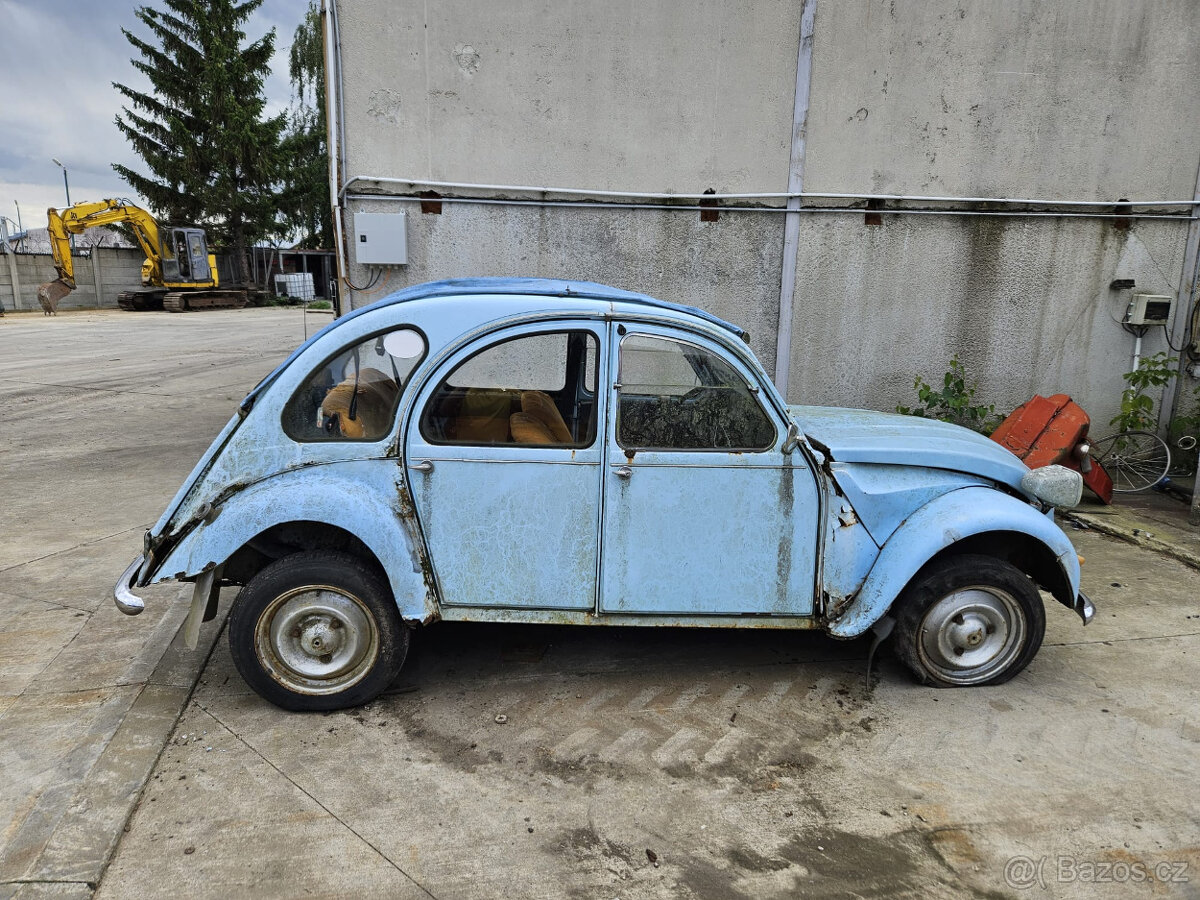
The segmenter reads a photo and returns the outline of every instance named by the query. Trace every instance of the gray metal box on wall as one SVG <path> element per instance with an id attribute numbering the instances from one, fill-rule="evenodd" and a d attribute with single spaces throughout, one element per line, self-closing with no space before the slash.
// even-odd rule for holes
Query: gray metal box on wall
<path id="1" fill-rule="evenodd" d="M 366 265 L 407 265 L 406 213 L 360 213 L 354 213 L 354 243 L 356 263 Z"/>

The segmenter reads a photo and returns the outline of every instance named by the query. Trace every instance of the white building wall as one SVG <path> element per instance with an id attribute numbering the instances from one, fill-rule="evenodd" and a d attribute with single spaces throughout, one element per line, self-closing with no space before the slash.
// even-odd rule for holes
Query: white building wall
<path id="1" fill-rule="evenodd" d="M 676 193 L 785 191 L 788 179 L 801 2 L 627 2 L 420 3 L 338 2 L 345 143 L 340 183 L 354 174 L 460 182 Z M 804 176 L 805 191 L 1104 201 L 1190 200 L 1196 187 L 1200 139 L 1200 5 L 1184 0 L 1139 5 L 1121 0 L 1062 0 L 1055 2 L 817 0 Z M 1114 278 L 1135 278 L 1138 290 L 1174 294 L 1181 276 L 1187 222 L 1143 219 L 1122 230 L 1110 219 L 882 215 L 881 225 L 868 225 L 861 211 L 819 212 L 802 211 L 792 311 L 789 396 L 795 401 L 889 408 L 914 399 L 913 375 L 939 378 L 955 352 L 981 380 L 979 398 L 1006 409 L 1038 393 L 1070 392 L 1103 424 L 1115 412 L 1134 339 L 1116 323 L 1127 297 L 1108 288 Z M 533 192 L 438 188 L 447 199 L 440 215 L 423 215 L 414 201 L 347 199 L 345 229 L 352 234 L 354 211 L 407 210 L 409 265 L 387 269 L 375 293 L 350 292 L 357 306 L 411 283 L 461 275 L 527 275 L 592 279 L 703 307 L 749 328 L 755 351 L 772 372 L 780 311 L 784 216 L 776 211 L 721 212 L 718 222 L 701 222 L 698 211 L 611 209 L 578 197 Z M 450 203 L 454 197 L 567 201 L 568 207 L 481 206 Z M 350 191 L 411 195 L 421 187 L 357 181 Z M 366 285 L 374 272 L 355 264 L 352 247 L 346 259 L 351 283 Z M 1146 353 L 1164 347 L 1160 328 L 1146 337 Z M 805 206 L 851 206 L 847 201 L 808 199 Z M 914 211 L 938 204 L 898 204 Z"/>

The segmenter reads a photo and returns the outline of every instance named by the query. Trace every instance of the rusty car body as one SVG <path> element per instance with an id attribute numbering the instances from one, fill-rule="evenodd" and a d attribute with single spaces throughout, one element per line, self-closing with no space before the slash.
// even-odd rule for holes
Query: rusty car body
<path id="1" fill-rule="evenodd" d="M 327 709 L 366 702 L 386 687 L 402 666 L 412 626 L 437 620 L 821 629 L 840 639 L 892 630 L 897 652 L 922 681 L 944 686 L 998 683 L 1018 673 L 1039 649 L 1045 624 L 1040 588 L 1089 621 L 1093 606 L 1079 590 L 1080 563 L 1052 508 L 1079 502 L 1079 475 L 1054 466 L 1032 472 L 1008 450 L 972 432 L 939 422 L 864 411 L 787 405 L 736 327 L 699 310 L 596 284 L 532 279 L 472 279 L 420 284 L 342 317 L 303 344 L 248 395 L 176 494 L 115 589 L 116 605 L 131 615 L 143 609 L 135 588 L 169 579 L 196 582 L 186 631 L 192 641 L 224 585 L 243 585 L 230 613 L 229 638 L 235 664 L 257 692 L 287 709 Z"/>

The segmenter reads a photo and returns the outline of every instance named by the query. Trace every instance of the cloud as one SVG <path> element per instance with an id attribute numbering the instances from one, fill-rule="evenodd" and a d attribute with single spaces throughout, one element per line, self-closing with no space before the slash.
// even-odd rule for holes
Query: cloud
<path id="1" fill-rule="evenodd" d="M 37 227 L 48 205 L 62 206 L 65 201 L 61 170 L 50 161 L 55 156 L 68 167 L 72 201 L 131 195 L 131 189 L 110 168 L 116 162 L 140 171 L 145 169 L 113 122 L 124 103 L 111 82 L 119 82 L 139 90 L 148 90 L 148 80 L 129 63 L 135 52 L 121 33 L 122 27 L 144 38 L 150 37 L 134 14 L 135 4 L 91 0 L 0 0 L 0 59 L 4 60 L 6 83 L 0 109 L 0 134 L 5 152 L 0 155 L 0 213 L 15 220 L 17 203 L 26 226 Z M 251 40 L 276 27 L 276 51 L 265 87 L 270 113 L 286 109 L 291 95 L 286 62 L 293 33 L 307 9 L 307 0 L 267 0 L 245 27 Z M 37 222 L 28 220 L 28 210 L 36 210 Z"/>

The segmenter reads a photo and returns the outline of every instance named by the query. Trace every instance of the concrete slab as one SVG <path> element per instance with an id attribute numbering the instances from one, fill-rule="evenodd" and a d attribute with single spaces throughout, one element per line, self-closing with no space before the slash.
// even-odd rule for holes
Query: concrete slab
<path id="1" fill-rule="evenodd" d="M 865 642 L 840 643 L 816 634 L 438 625 L 419 635 L 410 665 L 393 691 L 364 709 L 321 715 L 284 714 L 247 691 L 220 641 L 100 887 L 99 898 L 134 896 L 155 884 L 180 883 L 195 897 L 254 893 L 384 896 L 412 882 L 437 897 L 733 897 L 1187 896 L 1200 871 L 1195 709 L 1200 689 L 1200 609 L 1200 572 L 1092 532 L 1072 532 L 1086 561 L 1085 586 L 1101 610 L 1091 627 L 1051 600 L 1045 646 L 1030 668 L 1004 687 L 940 691 L 920 687 L 886 654 L 871 689 L 864 684 Z M 1190 883 L 1095 882 L 1096 867 L 1140 866 Z M 1027 887 L 1018 857 L 1029 857 L 1048 887 Z M 327 866 L 330 845 L 365 864 Z"/>
<path id="2" fill-rule="evenodd" d="M 1112 505 L 1106 506 L 1094 500 L 1085 499 L 1085 503 L 1071 513 L 1070 517 L 1101 532 L 1176 559 L 1193 568 L 1200 569 L 1200 528 L 1187 523 L 1189 507 L 1174 498 L 1151 491 L 1129 494 L 1116 494 Z"/>
<path id="3" fill-rule="evenodd" d="M 8 384 L 6 434 L 13 434 L 0 463 L 0 507 L 5 510 L 5 539 L 0 548 L 0 742 L 0 897 L 89 897 L 221 626 L 224 616 L 204 627 L 198 652 L 186 651 L 177 636 L 191 588 L 171 584 L 144 590 L 148 610 L 134 620 L 121 615 L 111 603 L 111 585 L 141 547 L 141 532 L 155 519 L 243 394 L 302 339 L 299 312 L 244 310 L 198 316 L 134 315 L 118 312 L 57 317 L 6 317 L 0 321 L 0 372 Z"/>
<path id="4" fill-rule="evenodd" d="M 0 696 L 16 697 L 76 635 L 86 622 L 88 613 L 41 601 L 23 598 L 0 592 L 0 606 L 6 612 L 0 620 Z"/>

